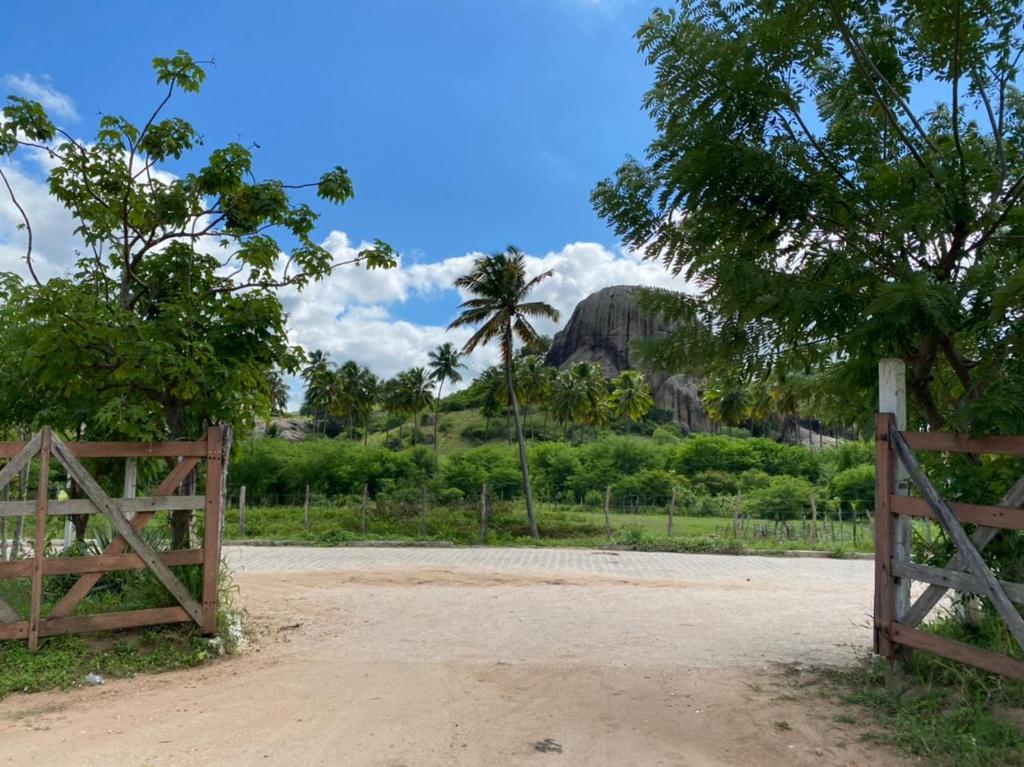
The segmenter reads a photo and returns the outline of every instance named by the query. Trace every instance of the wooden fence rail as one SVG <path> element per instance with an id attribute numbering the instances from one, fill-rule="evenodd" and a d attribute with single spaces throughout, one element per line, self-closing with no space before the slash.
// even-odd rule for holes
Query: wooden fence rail
<path id="1" fill-rule="evenodd" d="M 997 579 L 980 554 L 1001 530 L 1024 530 L 1024 477 L 1017 481 L 996 507 L 944 501 L 914 455 L 914 449 L 955 453 L 1024 455 L 1024 437 L 976 437 L 937 433 L 913 433 L 897 430 L 894 415 L 882 412 L 876 416 L 876 499 L 875 650 L 884 657 L 896 660 L 902 647 L 927 651 L 1024 681 L 1024 661 L 932 634 L 917 628 L 951 589 L 989 599 L 1017 643 L 1024 649 L 1024 619 L 1016 605 L 1024 605 L 1024 584 L 1010 583 Z M 914 563 L 898 546 L 898 520 L 906 515 L 937 520 L 955 546 L 956 554 L 942 569 Z M 897 597 L 911 580 L 930 584 L 914 603 L 900 609 Z M 900 496 L 896 492 L 897 466 L 904 466 L 921 497 Z M 962 525 L 977 525 L 976 531 L 970 537 Z"/>
<path id="2" fill-rule="evenodd" d="M 0 491 L 38 459 L 37 497 L 32 501 L 0 501 L 0 517 L 34 517 L 36 527 L 31 559 L 0 562 L 0 579 L 31 578 L 29 614 L 23 617 L 0 597 L 0 639 L 27 639 L 30 648 L 36 649 L 40 637 L 73 632 L 83 632 L 193 621 L 208 635 L 216 631 L 223 495 L 224 446 L 230 439 L 228 427 L 211 427 L 202 441 L 141 443 L 121 442 L 64 442 L 48 427 L 25 442 L 0 442 L 0 458 L 9 459 L 0 471 Z M 176 606 L 94 615 L 71 614 L 107 572 L 149 569 L 177 602 Z M 100 513 L 108 520 L 116 535 L 101 554 L 89 556 L 46 557 L 46 525 L 48 517 Z M 110 498 L 80 459 L 127 458 L 126 473 L 134 471 L 135 458 L 166 458 L 170 470 L 149 497 Z M 140 534 L 158 512 L 201 510 L 204 514 L 202 547 L 164 552 L 159 552 Z M 58 463 L 86 498 L 60 501 L 49 498 L 50 461 Z M 46 575 L 80 575 L 60 600 L 43 616 L 42 587 Z M 183 565 L 202 565 L 201 595 L 197 599 L 170 568 Z M 176 495 L 191 477 L 202 467 L 206 486 L 204 495 Z M 134 482 L 126 484 L 126 495 L 134 495 Z"/>

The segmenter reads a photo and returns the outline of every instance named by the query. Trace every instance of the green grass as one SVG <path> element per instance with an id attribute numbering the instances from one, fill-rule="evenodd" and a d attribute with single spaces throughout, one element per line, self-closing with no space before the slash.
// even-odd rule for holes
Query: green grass
<path id="1" fill-rule="evenodd" d="M 194 624 L 183 624 L 145 629 L 82 635 L 65 635 L 43 639 L 37 651 L 29 652 L 25 640 L 0 641 L 0 698 L 14 691 L 37 691 L 56 687 L 65 688 L 83 685 L 90 672 L 114 678 L 193 667 L 206 661 L 209 644 Z M 177 604 L 176 600 L 149 570 L 126 570 L 105 574 L 87 596 L 76 606 L 73 615 L 81 615 L 137 610 Z M 236 639 L 228 624 L 237 620 L 232 610 L 233 584 L 229 573 L 222 567 L 219 582 L 218 634 L 224 650 L 232 651 Z M 23 620 L 29 617 L 30 579 L 0 579 L 0 595 Z M 45 618 L 79 576 L 45 576 L 43 580 L 41 614 Z M 197 565 L 171 567 L 172 571 L 197 599 L 201 598 L 202 568 Z M 168 547 L 161 527 L 146 527 L 144 535 L 158 551 Z M 65 555 L 78 555 L 106 547 L 106 541 L 101 538 L 86 547 L 73 547 Z"/>
<path id="2" fill-rule="evenodd" d="M 1024 685 L 925 653 L 910 654 L 896 685 L 886 685 L 886 663 L 878 658 L 865 660 L 860 667 L 851 670 L 819 672 L 828 694 L 836 696 L 842 703 L 866 713 L 867 717 L 844 715 L 842 721 L 862 725 L 867 721 L 872 725 L 865 738 L 895 746 L 933 765 L 956 767 L 1019 767 L 1024 764 Z M 950 619 L 942 620 L 928 627 L 934 632 L 989 649 L 1022 655 L 998 618 L 987 614 L 980 628 L 972 629 Z"/>
<path id="3" fill-rule="evenodd" d="M 88 636 L 66 635 L 44 639 L 37 651 L 29 651 L 24 641 L 0 641 L 0 698 L 14 692 L 32 692 L 55 688 L 71 688 L 84 685 L 86 674 L 96 673 L 106 678 L 126 678 L 141 673 L 161 672 L 198 666 L 207 659 L 206 642 L 195 629 L 176 627 Z"/>
<path id="4" fill-rule="evenodd" d="M 538 542 L 531 540 L 522 503 L 497 503 L 488 527 L 487 543 L 494 545 L 582 546 L 629 545 L 645 550 L 737 553 L 746 549 L 770 552 L 811 548 L 840 556 L 873 550 L 870 528 L 861 524 L 857 544 L 853 545 L 853 527 L 848 523 L 820 527 L 818 541 L 812 541 L 798 522 L 789 524 L 789 535 L 782 524 L 749 519 L 738 538 L 733 536 L 731 518 L 675 516 L 672 535 L 667 534 L 667 514 L 610 514 L 612 537 L 606 537 L 603 512 L 562 504 L 538 503 L 538 523 L 542 539 Z M 368 505 L 366 531 L 362 532 L 359 506 L 315 505 L 310 507 L 308 528 L 303 525 L 303 510 L 298 506 L 247 507 L 245 534 L 241 536 L 237 508 L 228 509 L 224 534 L 227 540 L 293 541 L 327 545 L 361 541 L 445 541 L 460 545 L 480 544 L 478 509 L 472 506 L 428 507 L 424 516 L 416 505 L 379 507 L 372 502 Z"/>

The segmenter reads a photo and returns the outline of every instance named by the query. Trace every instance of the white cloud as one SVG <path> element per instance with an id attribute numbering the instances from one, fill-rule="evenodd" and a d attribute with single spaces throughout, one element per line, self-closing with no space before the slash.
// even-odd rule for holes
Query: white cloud
<path id="1" fill-rule="evenodd" d="M 70 120 L 77 120 L 78 116 L 73 100 L 68 96 L 55 89 L 49 76 L 45 76 L 40 80 L 27 73 L 20 76 L 8 74 L 3 77 L 4 86 L 11 89 L 18 95 L 39 102 L 53 116 Z"/>
<path id="2" fill-rule="evenodd" d="M 480 253 L 469 253 L 432 263 L 401 264 L 394 269 L 370 271 L 357 267 L 341 267 L 323 282 L 310 286 L 301 293 L 286 291 L 282 297 L 289 315 L 290 338 L 307 349 L 326 350 L 336 363 L 352 359 L 386 377 L 409 367 L 426 364 L 429 351 L 447 340 L 461 346 L 472 332 L 468 329 L 446 330 L 446 325 L 453 317 L 438 318 L 439 324 L 416 324 L 394 317 L 393 310 L 413 297 L 429 297 L 452 289 L 453 280 L 468 271 Z M 530 276 L 552 269 L 553 275 L 539 285 L 532 297 L 549 303 L 561 313 L 561 321 L 537 320 L 537 331 L 551 335 L 565 324 L 579 301 L 599 289 L 613 285 L 643 285 L 680 289 L 684 285 L 658 264 L 645 261 L 635 253 L 615 253 L 599 243 L 577 242 L 541 256 L 526 255 L 527 269 Z M 366 244 L 352 245 L 344 233 L 334 231 L 324 243 L 338 261 L 350 260 Z M 467 359 L 466 382 L 499 359 L 496 347 L 480 349 Z M 298 390 L 293 387 L 293 405 L 297 406 Z"/>
<path id="3" fill-rule="evenodd" d="M 472 252 L 435 262 L 402 263 L 393 270 L 372 270 L 351 266 L 340 267 L 326 280 L 308 286 L 302 293 L 285 289 L 280 294 L 289 317 L 290 338 L 307 349 L 324 349 L 338 363 L 352 358 L 385 378 L 413 366 L 426 365 L 429 351 L 447 340 L 461 346 L 471 334 L 471 329 L 446 330 L 453 316 L 437 316 L 427 323 L 413 322 L 400 318 L 402 305 L 416 298 L 430 299 L 452 290 L 455 279 L 468 272 L 480 253 Z M 529 276 L 551 269 L 554 273 L 535 290 L 533 297 L 553 305 L 562 315 L 559 323 L 539 319 L 535 325 L 540 333 L 552 335 L 567 322 L 577 303 L 591 293 L 610 285 L 645 285 L 681 289 L 684 284 L 657 263 L 644 261 L 636 252 L 616 252 L 595 242 L 574 242 L 542 255 L 526 255 Z M 41 176 L 49 160 L 43 153 L 29 154 L 18 165 L 7 160 L 2 165 L 31 219 L 35 239 L 34 261 L 41 278 L 70 273 L 75 259 L 74 250 L 83 248 L 68 212 L 50 194 Z M 0 270 L 27 275 L 24 260 L 25 233 L 16 229 L 21 217 L 0 187 Z M 352 259 L 367 243 L 352 244 L 344 232 L 332 231 L 323 244 L 340 262 Z M 480 349 L 467 359 L 466 382 L 499 360 L 496 348 Z M 292 405 L 297 407 L 301 394 L 298 385 L 292 380 Z"/>

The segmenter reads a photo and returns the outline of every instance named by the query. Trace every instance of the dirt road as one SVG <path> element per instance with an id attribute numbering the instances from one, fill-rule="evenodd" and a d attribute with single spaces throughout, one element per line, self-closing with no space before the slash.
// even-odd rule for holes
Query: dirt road
<path id="1" fill-rule="evenodd" d="M 541 550 L 234 549 L 227 552 L 238 573 L 239 598 L 258 634 L 247 652 L 196 671 L 144 677 L 71 692 L 15 696 L 0 702 L 0 764 L 67 765 L 366 765 L 379 766 L 487 765 L 865 765 L 881 756 L 898 765 L 901 759 L 859 742 L 858 732 L 834 720 L 840 710 L 791 687 L 777 663 L 846 663 L 867 646 L 872 566 L 865 562 Z"/>

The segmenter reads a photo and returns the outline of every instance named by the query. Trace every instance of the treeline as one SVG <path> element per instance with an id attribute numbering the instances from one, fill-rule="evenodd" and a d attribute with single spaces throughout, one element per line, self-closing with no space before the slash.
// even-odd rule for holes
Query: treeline
<path id="1" fill-rule="evenodd" d="M 661 428 L 653 439 L 608 435 L 583 446 L 552 441 L 528 446 L 535 496 L 546 502 L 598 506 L 611 486 L 615 508 L 626 510 L 666 506 L 675 491 L 679 514 L 704 515 L 731 514 L 739 494 L 744 512 L 759 518 L 794 518 L 809 510 L 812 496 L 819 501 L 869 509 L 873 501 L 873 469 L 871 445 L 856 442 L 819 452 L 762 438 L 743 438 L 714 435 L 677 436 Z M 497 444 L 463 450 L 439 459 L 425 446 L 402 451 L 338 440 L 295 443 L 260 438 L 245 444 L 230 474 L 233 494 L 244 484 L 251 500 L 276 502 L 303 497 L 307 484 L 313 494 L 344 502 L 347 496 L 361 496 L 365 488 L 371 497 L 390 499 L 416 498 L 426 490 L 436 504 L 474 502 L 486 482 L 495 498 L 518 499 L 523 489 L 516 452 Z"/>

